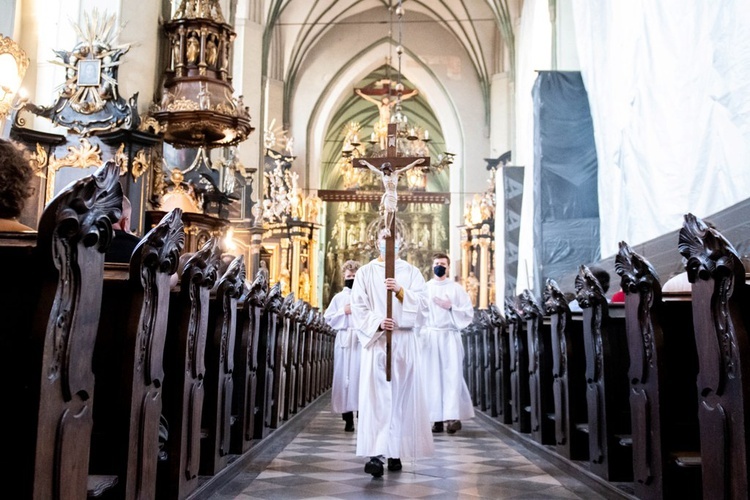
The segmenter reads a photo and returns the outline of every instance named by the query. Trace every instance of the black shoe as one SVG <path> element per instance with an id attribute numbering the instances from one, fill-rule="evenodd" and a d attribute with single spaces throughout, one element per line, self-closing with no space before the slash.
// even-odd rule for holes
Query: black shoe
<path id="1" fill-rule="evenodd" d="M 448 422 L 447 427 L 447 432 L 450 434 L 454 434 L 454 433 L 462 428 L 461 421 L 459 420 L 452 420 Z"/>
<path id="2" fill-rule="evenodd" d="M 402 469 L 402 465 L 400 459 L 398 458 L 388 458 L 388 463 L 387 467 L 389 471 L 399 471 Z"/>
<path id="3" fill-rule="evenodd" d="M 383 462 L 376 457 L 371 457 L 370 461 L 366 464 L 364 469 L 366 473 L 370 474 L 374 477 L 381 477 L 384 472 Z"/>
<path id="4" fill-rule="evenodd" d="M 354 432 L 354 417 L 353 412 L 347 412 L 342 414 L 342 419 L 346 422 L 345 427 L 345 432 Z"/>
<path id="5" fill-rule="evenodd" d="M 444 431 L 443 422 L 435 422 L 434 424 L 433 422 L 432 431 L 434 433 L 440 433 Z"/>

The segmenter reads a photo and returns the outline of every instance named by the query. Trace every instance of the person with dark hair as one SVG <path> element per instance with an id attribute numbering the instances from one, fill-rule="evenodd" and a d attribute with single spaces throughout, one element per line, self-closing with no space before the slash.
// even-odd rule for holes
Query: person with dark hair
<path id="1" fill-rule="evenodd" d="M 474 417 L 473 403 L 463 376 L 464 351 L 460 331 L 470 325 L 473 319 L 474 311 L 470 297 L 460 285 L 449 278 L 450 257 L 444 253 L 434 253 L 433 258 L 433 269 L 434 277 L 427 284 L 428 303 L 429 309 L 427 321 L 420 333 L 423 339 L 424 351 L 422 366 L 430 412 L 430 419 L 433 423 L 431 432 L 443 432 L 445 426 L 448 433 L 452 434 L 461 429 L 461 421 Z"/>
<path id="2" fill-rule="evenodd" d="M 140 241 L 140 238 L 133 234 L 130 227 L 130 223 L 132 212 L 132 207 L 128 198 L 123 195 L 122 202 L 122 210 L 120 219 L 113 226 L 115 235 L 108 250 L 105 255 L 105 262 L 124 263 L 129 263 L 134 250 Z"/>
<path id="3" fill-rule="evenodd" d="M 31 195 L 31 188 L 30 184 L 33 174 L 29 162 L 24 156 L 22 151 L 9 141 L 0 139 L 0 231 L 13 232 L 22 232 L 33 231 L 33 229 L 17 221 L 23 210 L 26 199 Z"/>
<path id="4" fill-rule="evenodd" d="M 325 321 L 337 331 L 335 341 L 333 378 L 331 392 L 331 404 L 333 413 L 340 413 L 345 423 L 345 432 L 354 432 L 354 414 L 358 409 L 360 358 L 361 347 L 355 330 L 353 326 L 351 302 L 351 293 L 356 273 L 361 266 L 359 262 L 352 260 L 347 260 L 342 267 L 345 288 L 333 297 L 324 314 Z"/>

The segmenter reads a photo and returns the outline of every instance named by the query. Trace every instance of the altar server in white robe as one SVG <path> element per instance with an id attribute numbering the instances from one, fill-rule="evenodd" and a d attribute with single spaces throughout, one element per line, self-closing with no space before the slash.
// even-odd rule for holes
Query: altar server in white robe
<path id="1" fill-rule="evenodd" d="M 474 407 L 463 374 L 464 351 L 460 331 L 471 324 L 474 312 L 470 297 L 459 284 L 447 277 L 451 259 L 444 253 L 435 253 L 433 257 L 433 268 L 434 278 L 427 283 L 429 314 L 425 327 L 421 329 L 424 351 L 422 368 L 426 383 L 425 388 L 429 405 L 433 432 L 442 432 L 445 424 L 447 432 L 452 434 L 461 428 L 461 420 L 474 418 Z"/>
<path id="2" fill-rule="evenodd" d="M 359 380 L 360 364 L 360 344 L 351 319 L 351 291 L 357 270 L 361 267 L 360 262 L 349 260 L 342 265 L 342 271 L 344 279 L 344 289 L 334 296 L 324 314 L 325 321 L 337 331 L 335 340 L 334 357 L 334 366 L 331 397 L 332 412 L 342 414 L 342 418 L 345 422 L 345 432 L 354 432 L 354 414 L 358 409 Z"/>
<path id="3" fill-rule="evenodd" d="M 378 243 L 380 257 L 364 265 L 358 272 L 352 291 L 352 314 L 362 347 L 361 362 L 359 412 L 356 455 L 370 457 L 364 471 L 376 477 L 383 475 L 383 460 L 387 457 L 389 471 L 402 470 L 401 458 L 421 458 L 431 456 L 434 450 L 428 410 L 423 384 L 420 380 L 420 345 L 417 330 L 423 323 L 427 310 L 427 301 L 424 278 L 416 267 L 400 259 L 395 260 L 395 278 L 385 279 L 385 242 L 381 234 Z M 391 382 L 386 381 L 386 329 L 392 330 L 392 352 Z M 394 293 L 392 319 L 386 319 L 386 289 Z M 397 236 L 396 247 L 400 246 L 400 236 Z"/>

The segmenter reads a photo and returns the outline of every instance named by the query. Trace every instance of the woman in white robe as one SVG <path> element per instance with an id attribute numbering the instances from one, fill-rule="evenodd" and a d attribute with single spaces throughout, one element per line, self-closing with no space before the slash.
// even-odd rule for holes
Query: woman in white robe
<path id="1" fill-rule="evenodd" d="M 384 242 L 381 237 L 380 246 L 381 256 L 360 268 L 352 292 L 352 313 L 362 347 L 360 381 L 359 419 L 356 455 L 371 458 L 364 470 L 376 477 L 383 474 L 383 458 L 388 456 L 388 470 L 395 471 L 402 469 L 400 458 L 419 458 L 431 456 L 434 450 L 426 399 L 420 377 L 420 350 L 417 328 L 423 323 L 427 308 L 424 278 L 416 267 L 400 259 L 395 260 L 395 278 L 385 279 Z M 391 381 L 386 381 L 386 340 L 384 329 L 392 327 L 392 352 Z M 394 292 L 392 321 L 386 319 L 386 290 Z"/>
<path id="2" fill-rule="evenodd" d="M 442 432 L 444 421 L 450 434 L 462 428 L 460 421 L 474 417 L 474 408 L 463 374 L 464 351 L 460 331 L 471 324 L 474 312 L 470 297 L 459 284 L 447 277 L 450 260 L 446 253 L 436 253 L 433 257 L 433 271 L 436 276 L 427 283 L 429 310 L 427 322 L 420 334 L 423 340 L 424 349 L 423 364 L 425 388 L 430 407 L 430 418 L 433 423 L 432 432 Z"/>
<path id="3" fill-rule="evenodd" d="M 342 414 L 342 418 L 345 422 L 345 432 L 354 432 L 354 414 L 358 409 L 360 358 L 360 346 L 351 317 L 351 292 L 356 272 L 360 267 L 360 263 L 352 260 L 347 260 L 342 267 L 344 282 L 344 289 L 334 296 L 324 314 L 325 321 L 337 331 L 334 352 L 334 366 L 331 396 L 332 412 Z"/>

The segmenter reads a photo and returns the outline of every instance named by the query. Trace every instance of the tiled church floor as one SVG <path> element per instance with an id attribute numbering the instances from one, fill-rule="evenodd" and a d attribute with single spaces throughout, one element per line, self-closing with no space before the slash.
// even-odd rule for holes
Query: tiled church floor
<path id="1" fill-rule="evenodd" d="M 463 422 L 463 429 L 454 434 L 435 434 L 436 453 L 434 457 L 413 462 L 405 461 L 401 472 L 386 472 L 382 478 L 374 478 L 363 471 L 365 459 L 355 456 L 356 433 L 345 433 L 340 415 L 331 414 L 328 395 L 323 395 L 324 400 L 299 416 L 298 431 L 252 459 L 243 471 L 210 498 L 211 500 L 290 499 L 434 498 L 447 499 L 461 498 L 514 499 L 598 499 L 610 497 L 606 491 L 598 492 L 561 471 L 548 462 L 494 430 L 479 417 Z"/>

